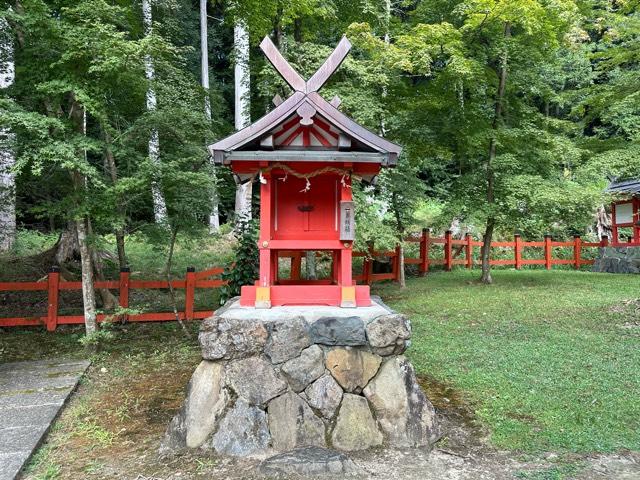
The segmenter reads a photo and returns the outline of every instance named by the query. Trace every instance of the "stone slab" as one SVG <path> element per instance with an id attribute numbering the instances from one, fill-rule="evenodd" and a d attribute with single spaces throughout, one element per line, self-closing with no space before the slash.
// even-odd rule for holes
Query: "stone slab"
<path id="1" fill-rule="evenodd" d="M 362 319 L 365 324 L 368 322 L 381 315 L 387 315 L 393 312 L 383 304 L 372 299 L 372 305 L 368 307 L 347 308 L 343 308 L 331 306 L 279 306 L 268 309 L 257 309 L 253 307 L 245 307 L 241 306 L 238 300 L 228 306 L 223 313 L 218 312 L 217 315 L 233 320 L 250 320 L 258 318 L 265 323 L 272 322 L 286 318 L 290 318 L 301 317 L 310 323 L 314 322 L 324 317 L 329 317 L 337 319 L 352 317 L 356 316 Z"/>
<path id="2" fill-rule="evenodd" d="M 344 475 L 354 474 L 359 472 L 357 466 L 345 455 L 337 451 L 319 447 L 304 447 L 280 454 L 269 458 L 261 463 L 259 469 L 262 474 L 269 476 L 285 476 L 294 475 L 306 477 L 313 476 L 311 477 L 331 475 L 342 479 Z"/>
<path id="3" fill-rule="evenodd" d="M 38 446 L 67 399 L 74 390 L 90 363 L 89 361 L 44 360 L 40 361 L 8 363 L 0 365 L 0 480 L 13 480 Z"/>

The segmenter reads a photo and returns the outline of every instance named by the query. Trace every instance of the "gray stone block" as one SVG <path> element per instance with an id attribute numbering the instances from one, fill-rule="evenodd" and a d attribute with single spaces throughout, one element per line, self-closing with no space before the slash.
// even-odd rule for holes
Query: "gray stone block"
<path id="1" fill-rule="evenodd" d="M 325 429 L 322 420 L 318 418 L 304 400 L 292 392 L 288 392 L 283 395 L 272 400 L 268 406 L 268 417 L 269 429 L 272 436 L 273 446 L 277 451 L 285 451 L 304 446 L 325 446 Z"/>
<path id="2" fill-rule="evenodd" d="M 302 351 L 299 357 L 287 361 L 282 367 L 281 372 L 288 382 L 291 388 L 296 392 L 300 392 L 305 389 L 308 385 L 323 375 L 325 371 L 324 358 L 324 354 L 321 348 L 316 344 Z"/>
<path id="3" fill-rule="evenodd" d="M 270 436 L 265 412 L 259 408 L 250 406 L 243 399 L 238 399 L 233 408 L 225 415 L 212 439 L 211 445 L 218 453 L 227 455 L 245 457 L 260 455 L 264 454 L 269 448 Z"/>
<path id="4" fill-rule="evenodd" d="M 264 358 L 257 356 L 231 362 L 228 366 L 226 372 L 226 380 L 228 385 L 235 391 L 237 395 L 243 398 L 251 405 L 264 405 L 275 397 L 285 392 L 287 388 L 287 383 L 278 376 L 270 362 Z"/>
<path id="5" fill-rule="evenodd" d="M 330 317 L 321 318 L 312 324 L 309 331 L 312 343 L 333 346 L 363 346 L 367 344 L 363 319 L 356 316 L 338 318 Z"/>
<path id="6" fill-rule="evenodd" d="M 308 325 L 302 317 L 298 316 L 291 319 L 283 319 L 268 323 L 267 326 L 269 334 L 265 349 L 265 353 L 275 365 L 284 362 L 300 355 L 301 351 L 311 345 L 308 330 Z"/>
<path id="7" fill-rule="evenodd" d="M 311 477 L 329 475 L 335 475 L 337 476 L 359 472 L 357 466 L 345 455 L 337 451 L 319 447 L 306 447 L 276 455 L 266 460 L 261 463 L 259 469 L 262 474 L 270 476 L 286 476 L 297 475 L 305 477 Z"/>

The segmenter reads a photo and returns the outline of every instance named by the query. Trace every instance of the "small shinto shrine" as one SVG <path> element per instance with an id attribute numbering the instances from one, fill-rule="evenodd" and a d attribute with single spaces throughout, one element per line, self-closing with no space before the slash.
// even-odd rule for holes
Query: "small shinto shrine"
<path id="1" fill-rule="evenodd" d="M 612 203 L 611 208 L 612 245 L 617 246 L 640 246 L 640 179 L 629 179 L 620 181 L 612 181 L 608 187 L 606 192 L 614 195 L 615 199 Z"/>
<path id="2" fill-rule="evenodd" d="M 251 125 L 210 146 L 209 150 L 216 164 L 229 166 L 241 182 L 260 180 L 259 278 L 254 285 L 242 287 L 240 305 L 261 308 L 285 305 L 328 305 L 346 307 L 367 306 L 371 304 L 368 286 L 356 286 L 352 278 L 352 246 L 355 238 L 354 205 L 352 200 L 351 181 L 356 180 L 372 181 L 382 167 L 394 167 L 402 147 L 384 139 L 363 127 L 339 111 L 340 100 L 337 96 L 328 102 L 318 92 L 349 52 L 351 44 L 344 36 L 335 49 L 313 76 L 305 81 L 283 57 L 269 38 L 265 37 L 260 46 L 267 58 L 294 92 L 284 101 L 277 94 L 273 101 L 276 107 Z M 279 254 L 292 251 L 330 251 L 333 262 L 331 278 L 316 280 L 281 279 L 278 275 Z"/>

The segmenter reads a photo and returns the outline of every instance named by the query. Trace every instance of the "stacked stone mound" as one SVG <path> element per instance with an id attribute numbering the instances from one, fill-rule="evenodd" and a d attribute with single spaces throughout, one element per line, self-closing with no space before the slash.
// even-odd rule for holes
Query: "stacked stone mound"
<path id="1" fill-rule="evenodd" d="M 594 261 L 592 271 L 602 273 L 632 273 L 636 274 L 640 273 L 640 247 L 602 247 L 599 250 L 598 258 Z"/>
<path id="2" fill-rule="evenodd" d="M 405 316 L 377 306 L 381 315 L 358 315 L 355 308 L 348 317 L 345 313 L 322 317 L 322 309 L 300 310 L 293 315 L 284 307 L 280 316 L 275 308 L 267 312 L 252 309 L 248 318 L 246 310 L 241 317 L 225 314 L 238 306 L 234 303 L 225 306 L 214 316 L 204 321 L 199 336 L 203 359 L 190 380 L 184 405 L 170 424 L 161 450 L 166 452 L 184 448 L 211 449 L 222 455 L 262 457 L 303 447 L 328 447 L 343 451 L 361 450 L 383 445 L 393 447 L 428 447 L 439 437 L 434 409 L 418 385 L 413 367 L 402 354 L 408 346 L 411 333 L 410 322 Z"/>

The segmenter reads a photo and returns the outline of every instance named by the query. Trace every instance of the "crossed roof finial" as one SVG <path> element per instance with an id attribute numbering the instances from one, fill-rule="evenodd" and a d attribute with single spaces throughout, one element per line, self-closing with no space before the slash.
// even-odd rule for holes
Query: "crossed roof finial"
<path id="1" fill-rule="evenodd" d="M 316 92 L 325 84 L 328 79 L 338 68 L 350 50 L 351 44 L 348 39 L 344 35 L 334 50 L 320 67 L 309 80 L 305 81 L 291 66 L 272 42 L 267 35 L 260 44 L 260 47 L 273 66 L 287 83 L 295 90 L 306 94 Z"/>

